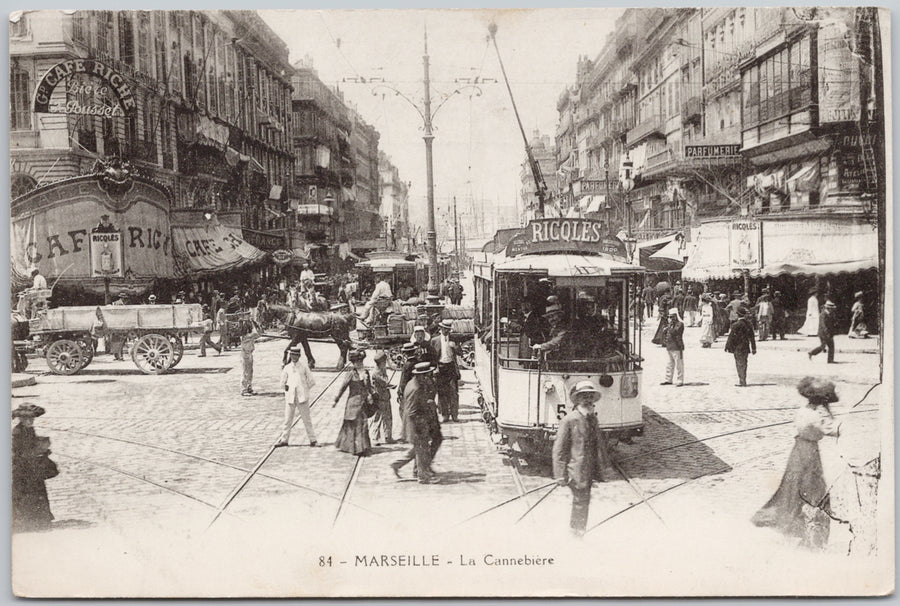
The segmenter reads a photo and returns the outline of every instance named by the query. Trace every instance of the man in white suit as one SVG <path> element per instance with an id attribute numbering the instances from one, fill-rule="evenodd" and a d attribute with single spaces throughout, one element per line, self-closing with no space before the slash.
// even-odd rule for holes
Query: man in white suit
<path id="1" fill-rule="evenodd" d="M 289 350 L 290 362 L 284 366 L 279 380 L 285 396 L 285 404 L 284 425 L 282 433 L 275 447 L 287 446 L 295 416 L 298 412 L 303 422 L 312 447 L 317 446 L 316 436 L 310 415 L 309 402 L 309 393 L 315 382 L 308 365 L 302 358 L 303 349 L 298 345 Z"/>

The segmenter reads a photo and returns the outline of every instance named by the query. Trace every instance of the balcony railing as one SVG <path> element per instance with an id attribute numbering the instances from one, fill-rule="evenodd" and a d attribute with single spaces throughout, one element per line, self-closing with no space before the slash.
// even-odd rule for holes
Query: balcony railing
<path id="1" fill-rule="evenodd" d="M 688 123 L 698 121 L 702 118 L 702 99 L 700 95 L 695 95 L 685 100 L 682 105 L 682 117 L 684 122 Z"/>
<path id="2" fill-rule="evenodd" d="M 610 136 L 617 137 L 626 133 L 634 127 L 634 120 L 633 116 L 629 115 L 625 117 L 617 119 L 613 119 L 609 128 Z"/>
<path id="3" fill-rule="evenodd" d="M 659 115 L 654 115 L 645 119 L 628 132 L 627 143 L 629 146 L 639 142 L 651 136 L 656 136 L 663 137 L 664 135 L 662 131 L 663 127 L 663 121 Z"/>

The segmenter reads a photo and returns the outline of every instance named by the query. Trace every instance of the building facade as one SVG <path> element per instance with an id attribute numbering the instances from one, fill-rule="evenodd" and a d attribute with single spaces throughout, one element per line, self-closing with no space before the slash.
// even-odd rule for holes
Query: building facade
<path id="1" fill-rule="evenodd" d="M 346 235 L 351 251 L 362 253 L 384 247 L 384 224 L 380 212 L 382 199 L 380 191 L 381 181 L 378 146 L 380 135 L 376 129 L 365 121 L 355 108 L 349 107 L 351 125 L 350 153 L 354 172 L 354 178 L 351 193 L 352 208 L 348 208 L 348 204 L 345 200 Z"/>
<path id="2" fill-rule="evenodd" d="M 165 186 L 171 194 L 171 221 L 187 229 L 213 223 L 229 226 L 234 236 L 261 247 L 282 247 L 288 223 L 282 208 L 291 179 L 290 108 L 290 69 L 287 46 L 251 11 L 27 11 L 14 14 L 10 23 L 11 181 L 13 198 L 44 184 L 95 172 L 97 162 L 124 162 L 130 169 Z M 215 271 L 216 259 L 189 259 L 182 274 Z"/>
<path id="3" fill-rule="evenodd" d="M 553 196 L 558 196 L 556 147 L 552 139 L 548 136 L 535 131 L 529 144 L 534 158 L 538 165 L 547 188 L 548 199 Z M 534 218 L 539 202 L 537 195 L 537 188 L 528 157 L 521 164 L 520 177 L 521 185 L 520 196 L 524 209 L 524 221 L 526 222 Z"/>
<path id="4" fill-rule="evenodd" d="M 392 250 L 413 250 L 411 233 L 409 221 L 409 183 L 402 181 L 397 167 L 393 165 L 388 155 L 383 152 L 379 152 L 379 168 L 381 187 L 381 196 L 380 215 L 384 224 L 384 235 L 388 248 Z"/>

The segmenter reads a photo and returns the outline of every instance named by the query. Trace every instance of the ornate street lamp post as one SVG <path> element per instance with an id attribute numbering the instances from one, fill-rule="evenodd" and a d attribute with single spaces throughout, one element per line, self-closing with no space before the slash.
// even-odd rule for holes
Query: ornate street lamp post
<path id="1" fill-rule="evenodd" d="M 624 243 L 626 247 L 626 252 L 629 263 L 634 263 L 634 255 L 636 247 L 636 239 L 632 236 L 631 229 L 631 211 L 628 199 L 629 192 L 633 189 L 635 184 L 632 175 L 632 161 L 626 156 L 622 164 L 623 169 L 621 181 L 620 181 L 623 192 L 624 217 L 626 222 Z"/>

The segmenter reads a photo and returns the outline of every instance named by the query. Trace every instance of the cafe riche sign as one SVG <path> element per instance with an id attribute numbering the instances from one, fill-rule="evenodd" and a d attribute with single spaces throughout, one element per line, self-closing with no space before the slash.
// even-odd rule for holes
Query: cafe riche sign
<path id="1" fill-rule="evenodd" d="M 36 89 L 33 108 L 35 113 L 68 114 L 94 116 L 110 118 L 124 116 L 135 108 L 135 98 L 125 77 L 102 62 L 88 59 L 73 59 L 60 62 L 46 71 Z M 54 98 L 54 92 L 61 83 L 65 85 L 67 94 L 64 99 Z"/>

